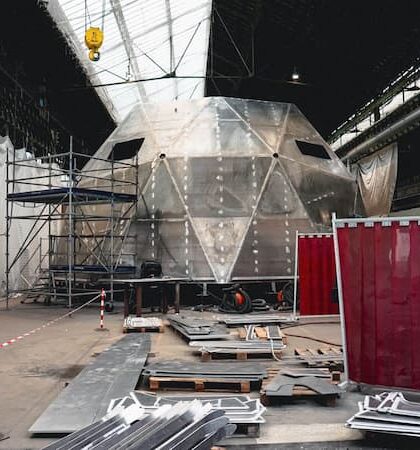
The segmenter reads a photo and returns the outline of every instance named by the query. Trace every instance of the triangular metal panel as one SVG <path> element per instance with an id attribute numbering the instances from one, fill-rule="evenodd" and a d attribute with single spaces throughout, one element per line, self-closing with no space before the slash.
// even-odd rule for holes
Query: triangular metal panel
<path id="1" fill-rule="evenodd" d="M 192 220 L 195 230 L 206 254 L 215 278 L 220 284 L 229 281 L 229 275 L 232 269 L 232 266 L 239 252 L 241 243 L 245 234 L 249 219 L 245 217 L 225 218 L 197 218 L 192 218 Z"/>
<path id="2" fill-rule="evenodd" d="M 171 177 L 163 161 L 159 161 L 153 170 L 138 202 L 138 218 L 149 219 L 153 216 L 160 219 L 171 218 L 183 218 L 185 215 L 185 207 L 180 198 L 177 192 Z"/>

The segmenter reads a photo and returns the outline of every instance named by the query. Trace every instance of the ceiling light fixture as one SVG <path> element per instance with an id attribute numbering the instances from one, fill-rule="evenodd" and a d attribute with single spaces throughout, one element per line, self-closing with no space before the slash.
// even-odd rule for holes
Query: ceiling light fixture
<path id="1" fill-rule="evenodd" d="M 299 73 L 297 71 L 296 67 L 294 67 L 291 78 L 292 78 L 292 81 L 299 81 L 300 77 Z"/>

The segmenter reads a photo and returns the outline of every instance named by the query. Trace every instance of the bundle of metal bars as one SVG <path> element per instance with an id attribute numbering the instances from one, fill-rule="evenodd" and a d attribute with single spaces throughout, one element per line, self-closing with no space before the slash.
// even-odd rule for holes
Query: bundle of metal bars
<path id="1" fill-rule="evenodd" d="M 365 396 L 364 401 L 358 403 L 359 411 L 347 421 L 346 426 L 357 429 L 362 430 L 420 437 L 420 403 L 407 400 L 401 392 L 386 392 L 379 395 L 369 396 Z"/>
<path id="2" fill-rule="evenodd" d="M 216 323 L 209 321 L 204 321 L 200 318 L 195 318 L 180 316 L 176 316 L 168 319 L 172 327 L 184 336 L 188 340 L 227 339 L 230 339 L 230 334 L 226 332 L 225 327 L 216 324 Z"/>
<path id="3" fill-rule="evenodd" d="M 218 441 L 232 434 L 235 430 L 236 426 L 230 423 L 222 410 L 214 410 L 210 404 L 204 404 L 197 400 L 189 402 L 179 402 L 171 405 L 167 404 L 160 407 L 150 413 L 135 404 L 116 408 L 102 420 L 72 434 L 48 446 L 43 450 L 64 450 L 72 448 L 83 449 L 81 448 L 116 450 L 152 450 L 186 450 L 190 449 L 199 450 L 209 450 Z"/>
<path id="4" fill-rule="evenodd" d="M 223 410 L 230 423 L 239 424 L 255 424 L 266 423 L 263 414 L 266 409 L 261 403 L 259 399 L 252 399 L 246 395 L 233 395 L 227 396 L 213 395 L 197 396 L 197 394 L 165 396 L 158 396 L 154 393 L 139 391 L 133 391 L 129 396 L 111 401 L 108 410 L 110 412 L 122 405 L 127 406 L 134 404 L 142 408 L 149 413 L 164 405 L 173 405 L 181 401 L 190 402 L 194 400 L 199 400 L 203 404 L 210 404 L 213 410 Z"/>

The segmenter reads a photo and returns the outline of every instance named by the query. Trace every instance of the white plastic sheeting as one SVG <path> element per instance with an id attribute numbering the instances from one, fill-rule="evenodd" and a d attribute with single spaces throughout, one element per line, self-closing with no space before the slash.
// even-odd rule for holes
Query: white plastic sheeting
<path id="1" fill-rule="evenodd" d="M 116 120 L 120 121 L 138 101 L 156 102 L 204 97 L 204 92 L 208 50 L 211 7 L 211 0 L 108 0 L 88 0 L 85 15 L 85 0 L 50 0 L 48 10 L 87 71 L 93 85 L 104 84 L 113 84 L 98 89 L 98 93 Z M 90 62 L 84 40 L 85 26 L 101 27 L 104 17 L 104 43 L 100 50 L 101 56 L 99 61 L 94 63 Z M 124 83 L 140 79 L 149 81 L 138 83 Z"/>
<path id="2" fill-rule="evenodd" d="M 4 296 L 6 289 L 6 193 L 6 164 L 7 152 L 9 152 L 9 161 L 13 161 L 13 152 L 15 152 L 15 159 L 21 162 L 28 158 L 34 157 L 23 149 L 14 149 L 9 137 L 0 137 L 0 215 L 0 293 Z M 41 255 L 46 253 L 48 242 L 48 227 L 46 223 L 38 235 L 24 252 L 11 269 L 9 280 L 9 290 L 25 289 L 31 287 L 39 275 L 38 269 L 40 261 L 39 245 L 43 238 Z M 11 263 L 17 254 L 34 223 L 32 220 L 19 219 L 19 216 L 38 215 L 42 209 L 42 205 L 36 205 L 18 202 L 12 202 L 9 207 L 9 212 L 14 218 L 11 222 L 11 226 L 9 234 L 9 262 Z M 32 160 L 25 163 L 25 167 L 19 165 L 15 166 L 9 166 L 9 178 L 23 178 L 41 176 L 47 178 L 35 180 L 39 183 L 48 182 L 48 169 L 37 162 Z M 14 192 L 40 189 L 40 186 L 14 185 Z M 37 229 L 47 222 L 43 221 L 35 227 Z M 13 192 L 13 185 L 9 183 L 9 192 Z"/>
<path id="3" fill-rule="evenodd" d="M 374 154 L 360 160 L 352 166 L 352 171 L 356 177 L 362 199 L 368 216 L 377 216 L 388 215 L 390 211 L 396 183 L 397 175 L 398 149 L 396 142 L 387 146 Z"/>

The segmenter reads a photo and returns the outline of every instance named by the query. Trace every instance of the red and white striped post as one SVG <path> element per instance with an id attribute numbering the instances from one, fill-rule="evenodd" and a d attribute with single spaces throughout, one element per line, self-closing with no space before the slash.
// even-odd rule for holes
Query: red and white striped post
<path id="1" fill-rule="evenodd" d="M 104 288 L 102 288 L 101 291 L 100 311 L 100 329 L 104 329 L 104 318 L 105 300 L 106 294 Z"/>

